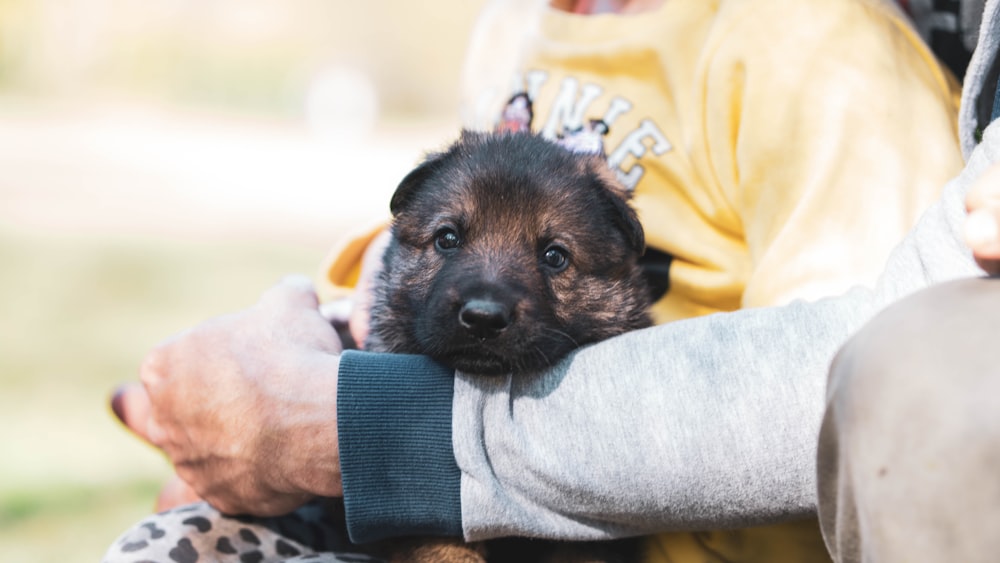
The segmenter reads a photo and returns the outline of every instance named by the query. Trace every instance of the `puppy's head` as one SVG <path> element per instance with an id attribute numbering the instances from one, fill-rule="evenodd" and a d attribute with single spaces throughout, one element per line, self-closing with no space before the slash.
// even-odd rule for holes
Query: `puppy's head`
<path id="1" fill-rule="evenodd" d="M 649 324 L 648 290 L 637 261 L 645 246 L 642 228 L 627 196 L 601 158 L 574 154 L 551 142 L 530 134 L 465 134 L 447 150 L 430 157 L 402 180 L 391 201 L 393 239 L 388 249 L 371 322 L 375 346 L 392 351 L 426 354 L 465 373 L 496 374 L 532 372 L 553 363 L 575 348 Z"/>

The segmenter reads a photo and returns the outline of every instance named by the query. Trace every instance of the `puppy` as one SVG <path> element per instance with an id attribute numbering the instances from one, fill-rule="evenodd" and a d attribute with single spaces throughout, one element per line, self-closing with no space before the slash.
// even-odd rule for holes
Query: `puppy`
<path id="1" fill-rule="evenodd" d="M 650 325 L 650 291 L 638 261 L 644 250 L 644 233 L 635 211 L 628 205 L 629 192 L 620 185 L 602 157 L 573 153 L 556 143 L 530 133 L 464 133 L 449 149 L 429 157 L 402 180 L 391 200 L 391 237 L 375 291 L 366 350 L 423 354 L 460 371 L 475 375 L 527 377 L 553 364 L 578 347 Z M 528 540 L 494 540 L 483 546 L 433 539 L 398 542 L 390 549 L 392 561 L 456 562 L 461 561 L 626 561 L 622 542 L 563 543 Z"/>
<path id="2" fill-rule="evenodd" d="M 404 178 L 391 199 L 391 237 L 375 292 L 367 350 L 423 354 L 460 371 L 478 375 L 529 374 L 551 365 L 576 348 L 652 324 L 649 314 L 650 293 L 638 260 L 644 249 L 644 234 L 639 220 L 627 201 L 628 195 L 600 157 L 572 153 L 555 143 L 528 133 L 464 133 L 450 148 L 427 159 Z"/>

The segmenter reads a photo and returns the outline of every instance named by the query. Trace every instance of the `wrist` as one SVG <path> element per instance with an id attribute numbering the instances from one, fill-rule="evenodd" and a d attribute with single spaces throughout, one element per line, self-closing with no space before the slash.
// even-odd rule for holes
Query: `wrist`
<path id="1" fill-rule="evenodd" d="M 341 358 L 338 386 L 338 423 L 345 504 L 350 538 L 358 543 L 405 535 L 461 536 L 460 473 L 453 454 L 451 425 L 454 376 L 452 371 L 422 356 L 347 352 Z"/>

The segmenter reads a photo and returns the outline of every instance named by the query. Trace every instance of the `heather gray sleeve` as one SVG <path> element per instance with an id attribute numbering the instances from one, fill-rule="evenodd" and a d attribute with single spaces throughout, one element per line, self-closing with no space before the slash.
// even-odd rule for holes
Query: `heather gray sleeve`
<path id="1" fill-rule="evenodd" d="M 812 512 L 815 506 L 813 453 L 823 407 L 826 366 L 838 347 L 870 312 L 869 293 L 860 290 L 843 299 L 705 317 L 694 322 L 679 322 L 635 332 L 582 350 L 539 379 L 501 381 L 461 375 L 455 385 L 453 440 L 460 469 L 463 529 L 473 539 L 509 534 L 541 533 L 561 538 L 595 538 L 678 529 L 707 529 L 767 522 Z"/>
<path id="2" fill-rule="evenodd" d="M 461 476 L 462 521 L 466 538 L 477 539 L 510 534 L 536 534 L 564 538 L 594 538 L 677 529 L 699 529 L 760 524 L 815 512 L 815 447 L 823 409 L 827 368 L 838 347 L 869 318 L 888 303 L 932 283 L 981 274 L 959 237 L 965 188 L 998 156 L 1000 129 L 990 127 L 964 170 L 893 254 L 876 288 L 857 288 L 843 296 L 773 308 L 762 308 L 683 321 L 631 333 L 581 350 L 550 371 L 535 378 L 483 378 L 459 374 L 454 386 L 453 441 Z"/>

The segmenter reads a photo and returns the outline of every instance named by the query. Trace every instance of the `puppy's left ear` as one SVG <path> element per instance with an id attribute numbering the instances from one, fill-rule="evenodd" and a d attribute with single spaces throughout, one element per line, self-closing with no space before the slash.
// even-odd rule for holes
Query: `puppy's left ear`
<path id="1" fill-rule="evenodd" d="M 405 176 L 396 189 L 390 201 L 390 212 L 395 215 L 410 203 L 426 181 L 443 170 L 446 162 L 466 151 L 470 148 L 483 143 L 488 138 L 488 134 L 463 129 L 458 139 L 442 152 L 431 153 L 413 170 Z"/>
<path id="2" fill-rule="evenodd" d="M 588 168 L 592 176 L 600 186 L 602 194 L 614 211 L 616 223 L 626 237 L 629 244 L 638 255 L 642 255 L 645 250 L 645 241 L 644 230 L 636 212 L 629 202 L 632 196 L 632 192 L 623 186 L 603 158 L 595 156 L 588 159 Z"/>
<path id="3" fill-rule="evenodd" d="M 414 169 L 408 173 L 398 185 L 390 201 L 390 211 L 394 216 L 411 202 L 415 194 L 419 192 L 424 183 L 440 169 L 448 153 L 435 153 L 430 155 Z"/>

